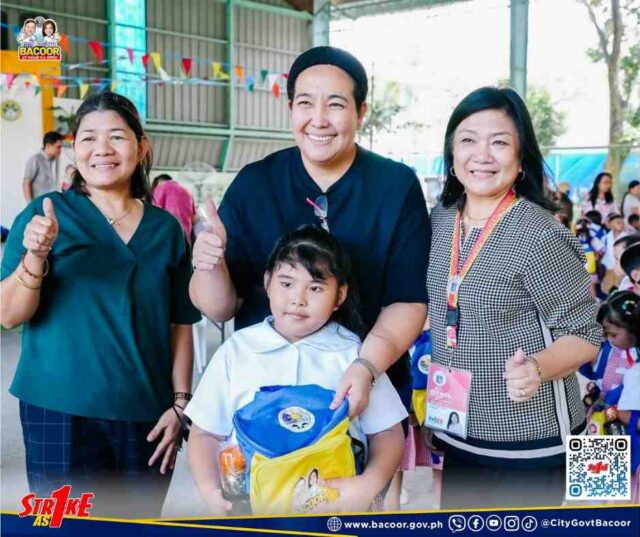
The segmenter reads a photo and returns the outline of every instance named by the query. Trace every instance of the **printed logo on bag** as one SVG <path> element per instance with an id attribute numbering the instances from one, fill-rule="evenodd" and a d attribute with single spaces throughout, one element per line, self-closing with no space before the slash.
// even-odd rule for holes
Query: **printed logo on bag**
<path id="1" fill-rule="evenodd" d="M 320 477 L 319 468 L 313 468 L 310 472 L 308 476 L 304 476 L 299 478 L 293 490 L 292 499 L 293 511 L 296 513 L 309 513 L 319 505 L 328 502 L 328 497 L 326 491 L 321 487 L 317 483 Z"/>
<path id="2" fill-rule="evenodd" d="M 447 378 L 444 372 L 440 371 L 438 371 L 434 376 L 434 380 L 435 384 L 439 387 L 441 387 L 445 385 L 447 381 Z"/>
<path id="3" fill-rule="evenodd" d="M 315 418 L 312 413 L 302 407 L 292 406 L 281 410 L 278 415 L 278 420 L 280 425 L 290 431 L 298 433 L 305 432 L 311 429 L 315 423 Z"/>
<path id="4" fill-rule="evenodd" d="M 431 356 L 430 354 L 426 354 L 421 357 L 418 361 L 418 367 L 419 371 L 425 375 L 428 375 L 431 362 Z"/>
<path id="5" fill-rule="evenodd" d="M 35 493 L 30 493 L 24 496 L 21 501 L 23 507 L 22 511 L 18 513 L 18 517 L 35 516 L 33 526 L 56 528 L 60 527 L 65 516 L 73 516 L 85 518 L 90 516 L 90 511 L 94 505 L 90 502 L 95 496 L 94 493 L 83 493 L 79 498 L 71 498 L 70 496 L 72 485 L 64 485 L 60 489 L 54 490 L 49 498 L 38 498 Z"/>
<path id="6" fill-rule="evenodd" d="M 20 60 L 35 61 L 61 61 L 62 55 L 62 49 L 60 45 L 61 36 L 58 32 L 57 23 L 52 19 L 45 19 L 45 17 L 40 16 L 26 19 L 16 39 L 19 45 L 18 50 L 18 56 Z"/>

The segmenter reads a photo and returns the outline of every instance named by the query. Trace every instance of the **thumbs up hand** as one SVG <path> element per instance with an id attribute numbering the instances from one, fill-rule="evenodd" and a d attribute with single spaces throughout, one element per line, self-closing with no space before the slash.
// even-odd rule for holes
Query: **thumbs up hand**
<path id="1" fill-rule="evenodd" d="M 220 265 L 224 259 L 227 240 L 227 234 L 226 229 L 219 215 L 213 200 L 207 198 L 206 205 L 206 209 L 209 222 L 208 223 L 207 229 L 198 234 L 193 249 L 193 266 L 195 270 L 208 271 L 214 270 L 216 266 Z"/>
<path id="2" fill-rule="evenodd" d="M 525 402 L 532 398 L 537 392 L 541 384 L 541 380 L 536 367 L 525 355 L 522 349 L 518 348 L 514 355 L 505 362 L 505 372 L 503 377 L 506 382 L 507 391 L 510 399 L 515 402 Z"/>
<path id="3" fill-rule="evenodd" d="M 23 246 L 30 252 L 42 259 L 46 258 L 52 248 L 55 241 L 58 235 L 59 227 L 57 218 L 52 200 L 48 197 L 43 199 L 43 206 L 44 216 L 36 215 L 30 221 L 25 228 L 23 238 Z"/>

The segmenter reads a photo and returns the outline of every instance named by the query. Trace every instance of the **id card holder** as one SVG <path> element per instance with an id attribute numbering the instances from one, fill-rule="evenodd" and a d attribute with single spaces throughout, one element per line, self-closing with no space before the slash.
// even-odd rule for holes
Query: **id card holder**
<path id="1" fill-rule="evenodd" d="M 425 425 L 432 429 L 442 431 L 465 439 L 467 435 L 468 417 L 468 410 L 472 373 L 468 371 L 459 369 L 451 369 L 443 365 L 432 363 L 429 372 L 427 387 L 427 403 Z"/>

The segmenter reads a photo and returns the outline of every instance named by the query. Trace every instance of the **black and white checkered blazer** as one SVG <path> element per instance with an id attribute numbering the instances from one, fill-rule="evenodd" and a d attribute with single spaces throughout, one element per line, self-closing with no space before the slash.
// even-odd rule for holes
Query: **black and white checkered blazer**
<path id="1" fill-rule="evenodd" d="M 561 336 L 576 335 L 597 346 L 602 342 L 602 330 L 596 319 L 596 303 L 589 293 L 589 277 L 584 267 L 585 259 L 578 240 L 547 211 L 526 199 L 520 199 L 494 230 L 462 283 L 459 293 L 460 319 L 458 346 L 453 354 L 452 367 L 472 371 L 467 436 L 465 440 L 438 431 L 436 435 L 454 456 L 482 464 L 527 468 L 543 465 L 555 465 L 564 463 L 564 436 L 584 432 L 586 425 L 576 374 L 543 383 L 535 396 L 525 403 L 514 403 L 509 399 L 503 375 L 505 362 L 520 346 L 527 355 L 539 352 Z M 437 205 L 431 216 L 433 232 L 427 282 L 433 346 L 432 358 L 435 363 L 448 365 L 450 357 L 445 341 L 446 290 L 456 209 Z M 462 239 L 461 264 L 465 259 L 481 231 L 475 227 Z"/>

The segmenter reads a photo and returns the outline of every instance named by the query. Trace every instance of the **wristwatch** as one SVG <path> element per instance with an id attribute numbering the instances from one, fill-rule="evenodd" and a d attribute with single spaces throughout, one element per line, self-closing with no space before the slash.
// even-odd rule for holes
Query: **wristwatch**
<path id="1" fill-rule="evenodd" d="M 368 360 L 359 356 L 357 359 L 352 362 L 352 364 L 357 364 L 361 365 L 367 369 L 371 373 L 372 377 L 371 388 L 373 388 L 378 377 L 379 377 L 380 373 L 374 365 Z"/>

